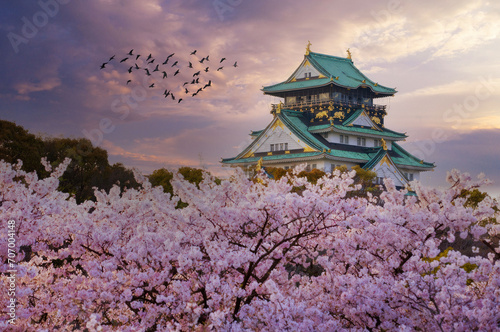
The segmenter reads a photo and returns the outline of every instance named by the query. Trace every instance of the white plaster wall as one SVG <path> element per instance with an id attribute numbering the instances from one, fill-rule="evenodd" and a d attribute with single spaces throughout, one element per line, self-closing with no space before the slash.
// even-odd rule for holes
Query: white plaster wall
<path id="1" fill-rule="evenodd" d="M 351 123 L 354 125 L 364 126 L 371 127 L 372 125 L 372 124 L 371 120 L 367 118 L 367 116 L 363 114 L 357 118 Z"/>
<path id="2" fill-rule="evenodd" d="M 386 163 L 383 164 L 378 164 L 378 165 L 374 167 L 373 171 L 377 173 L 377 177 L 388 178 L 392 179 L 393 180 L 395 185 L 398 186 L 405 186 L 405 184 L 398 175 L 398 172 L 395 173 L 393 168 L 388 167 Z"/>
<path id="3" fill-rule="evenodd" d="M 301 149 L 305 147 L 305 143 L 300 144 L 297 137 L 289 131 L 286 127 L 282 128 L 279 126 L 274 127 L 274 131 L 271 127 L 266 133 L 267 137 L 265 135 L 258 141 L 258 147 L 253 152 L 270 152 L 270 144 L 288 143 L 288 150 Z"/>
<path id="4" fill-rule="evenodd" d="M 316 77 L 320 75 L 320 72 L 313 67 L 312 65 L 308 64 L 309 65 L 301 66 L 298 70 L 295 75 L 294 77 L 297 79 L 301 79 L 305 78 L 305 75 L 303 75 L 307 72 L 311 72 L 311 77 Z"/>

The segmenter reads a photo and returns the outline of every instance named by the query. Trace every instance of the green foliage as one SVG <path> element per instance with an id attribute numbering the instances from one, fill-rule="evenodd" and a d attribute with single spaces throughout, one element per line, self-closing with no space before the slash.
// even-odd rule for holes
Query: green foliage
<path id="1" fill-rule="evenodd" d="M 195 184 L 199 189 L 199 185 L 203 179 L 203 170 L 189 167 L 182 167 L 178 169 L 179 174 L 181 174 L 184 178 L 186 180 L 191 183 Z"/>
<path id="2" fill-rule="evenodd" d="M 477 208 L 478 204 L 485 199 L 488 195 L 486 192 L 482 192 L 480 191 L 476 188 L 477 189 L 469 190 L 462 190 L 460 197 L 464 198 L 468 198 L 467 199 L 464 205 L 464 206 L 468 207 Z"/>
<path id="3" fill-rule="evenodd" d="M 164 168 L 162 168 L 154 171 L 148 178 L 152 186 L 162 186 L 165 193 L 169 193 L 172 197 L 174 195 L 172 186 L 171 181 L 173 178 L 173 173 Z M 203 179 L 203 175 L 204 171 L 200 169 L 188 167 L 182 167 L 178 169 L 178 173 L 183 176 L 185 180 L 199 187 L 199 185 Z M 187 206 L 187 203 L 179 201 L 176 208 L 182 208 Z M 216 179 L 215 182 L 220 184 L 220 180 Z"/>
<path id="4" fill-rule="evenodd" d="M 349 197 L 356 196 L 366 196 L 367 192 L 377 195 L 381 192 L 374 183 L 374 179 L 376 178 L 376 173 L 372 171 L 364 169 L 357 165 L 351 168 L 356 172 L 354 179 L 354 185 L 361 184 L 361 189 L 348 193 Z M 318 169 L 314 169 L 310 171 L 303 171 L 298 174 L 298 177 L 306 177 L 309 182 L 316 184 L 318 179 L 328 174 Z M 276 180 L 280 180 L 283 176 L 292 174 L 293 170 L 291 169 L 286 170 L 278 167 L 266 167 L 266 172 L 272 176 Z M 349 169 L 344 165 L 334 168 L 342 173 L 349 172 Z"/>
<path id="5" fill-rule="evenodd" d="M 136 188 L 139 186 L 134 177 L 133 172 L 119 163 L 113 165 L 109 165 L 107 151 L 98 147 L 93 147 L 92 143 L 87 139 L 81 138 L 77 139 L 63 138 L 50 138 L 45 141 L 45 153 L 49 162 L 54 165 L 61 163 L 66 158 L 73 159 L 60 180 L 60 190 L 72 194 L 79 203 L 88 200 L 94 200 L 94 187 L 109 191 L 113 185 L 118 185 L 122 190 L 126 188 Z"/>
<path id="6" fill-rule="evenodd" d="M 160 186 L 162 186 L 164 192 L 173 195 L 173 188 L 171 184 L 171 180 L 173 179 L 173 173 L 164 168 L 154 170 L 152 174 L 148 176 L 148 178 L 150 182 L 153 187 Z"/>
<path id="7" fill-rule="evenodd" d="M 303 171 L 298 174 L 298 177 L 306 177 L 309 183 L 316 184 L 318 179 L 319 179 L 325 175 L 327 174 L 325 172 L 318 169 L 314 169 L 310 171 Z"/>
<path id="8" fill-rule="evenodd" d="M 22 169 L 28 172 L 36 171 L 40 174 L 43 170 L 43 167 L 40 161 L 43 154 L 43 141 L 27 131 L 22 127 L 8 121 L 0 120 L 0 159 L 12 164 L 17 163 L 17 160 L 22 160 L 23 164 Z"/>
<path id="9" fill-rule="evenodd" d="M 10 163 L 14 163 L 19 159 L 23 161 L 23 170 L 30 172 L 36 171 L 39 177 L 44 177 L 48 175 L 40 161 L 42 157 L 46 157 L 48 162 L 54 166 L 59 165 L 66 157 L 72 160 L 66 171 L 60 179 L 60 191 L 68 193 L 75 198 L 78 203 L 94 198 L 94 187 L 108 191 L 114 185 L 119 185 L 122 190 L 126 188 L 136 188 L 140 185 L 135 181 L 133 172 L 119 163 L 113 165 L 109 164 L 107 151 L 98 147 L 94 147 L 88 139 L 80 138 L 49 138 L 43 139 L 29 133 L 25 129 L 10 122 L 0 120 L 0 158 Z"/>

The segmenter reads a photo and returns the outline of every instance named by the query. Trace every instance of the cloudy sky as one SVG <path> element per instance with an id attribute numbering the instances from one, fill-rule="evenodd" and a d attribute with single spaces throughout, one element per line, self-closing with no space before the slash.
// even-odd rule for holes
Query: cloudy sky
<path id="1" fill-rule="evenodd" d="M 157 168 L 182 166 L 205 167 L 219 175 L 228 174 L 219 165 L 220 157 L 234 157 L 249 141 L 249 131 L 262 129 L 271 119 L 270 106 L 276 99 L 262 94 L 261 87 L 285 80 L 302 61 L 308 39 L 312 44 L 311 51 L 346 57 L 346 49 L 350 47 L 355 65 L 376 82 L 399 90 L 396 96 L 383 101 L 388 107 L 387 127 L 410 135 L 403 146 L 416 155 L 437 165 L 436 171 L 424 173 L 423 182 L 435 186 L 445 185 L 446 171 L 455 168 L 475 174 L 482 172 L 497 183 L 488 190 L 496 195 L 500 194 L 500 3 L 496 1 L 464 0 L 417 1 L 403 0 L 372 1 L 352 0 L 321 1 L 233 0 L 84 0 L 3 1 L 0 7 L 0 119 L 12 121 L 34 133 L 50 136 L 81 137 L 86 136 L 108 151 L 111 162 L 120 162 L 148 173 Z M 142 69 L 126 72 L 133 62 L 141 66 L 150 52 L 156 60 L 150 67 L 163 62 L 169 54 L 175 53 L 166 65 L 167 79 L 162 79 L 161 70 L 148 77 Z M 192 79 L 193 70 L 201 70 L 200 85 L 211 81 L 211 86 L 194 97 L 185 94 L 182 83 Z M 177 101 L 161 96 L 166 88 L 175 93 Z M 103 70 L 99 67 L 113 55 L 117 56 Z M 127 61 L 119 63 L 132 48 L 133 54 Z M 208 55 L 210 59 L 202 64 L 198 61 Z M 187 61 L 192 61 L 194 69 L 187 68 Z"/>

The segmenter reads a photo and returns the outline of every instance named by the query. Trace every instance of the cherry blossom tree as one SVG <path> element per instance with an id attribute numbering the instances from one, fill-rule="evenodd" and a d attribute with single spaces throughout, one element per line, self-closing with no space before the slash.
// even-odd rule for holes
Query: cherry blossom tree
<path id="1" fill-rule="evenodd" d="M 249 181 L 240 171 L 228 180 L 216 181 L 207 173 L 197 186 L 175 174 L 172 183 L 174 194 L 164 193 L 162 187 L 152 187 L 144 176 L 135 175 L 143 187 L 122 192 L 118 187 L 95 193 L 97 200 L 78 204 L 67 194 L 57 191 L 58 181 L 70 161 L 66 161 L 54 170 L 44 163 L 51 176 L 43 179 L 21 170 L 21 166 L 0 162 L 0 219 L 5 230 L 9 221 L 15 221 L 16 257 L 16 325 L 9 324 L 6 306 L 2 306 L 1 328 L 16 327 L 21 330 L 152 331 L 179 330 L 255 331 L 364 330 L 416 330 L 449 331 L 494 330 L 500 328 L 500 233 L 498 203 L 488 195 L 473 207 L 465 203 L 468 198 L 462 194 L 488 183 L 482 178 L 474 182 L 469 175 L 453 171 L 449 173 L 450 189 L 442 191 L 425 187 L 417 182 L 411 183 L 416 196 L 396 190 L 393 183 L 386 181 L 386 190 L 380 196 L 383 203 L 373 197 L 354 197 L 347 194 L 359 188 L 353 182 L 354 172 L 326 175 L 313 184 L 297 175 L 301 169 L 276 181 L 259 174 L 260 181 Z M 467 256 L 451 249 L 442 252 L 439 247 L 443 241 L 453 242 L 456 234 L 464 238 L 470 235 L 488 244 L 489 256 Z M 8 288 L 7 235 L 0 236 L 1 288 Z M 180 200 L 188 204 L 183 209 L 175 208 Z M 2 304 L 9 301 L 7 293 L 2 292 Z"/>

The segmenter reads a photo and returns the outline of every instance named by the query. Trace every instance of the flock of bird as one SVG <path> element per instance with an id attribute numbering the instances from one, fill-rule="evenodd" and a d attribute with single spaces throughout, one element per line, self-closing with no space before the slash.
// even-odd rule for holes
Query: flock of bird
<path id="1" fill-rule="evenodd" d="M 209 71 L 213 71 L 209 65 L 210 59 L 210 55 L 202 57 L 199 61 L 196 54 L 197 50 L 192 51 L 189 55 L 191 57 L 186 65 L 181 59 L 172 59 L 176 53 L 169 54 L 164 61 L 159 60 L 150 53 L 147 57 L 140 54 L 134 54 L 134 49 L 131 49 L 119 62 L 119 64 L 128 64 L 127 72 L 130 74 L 137 72 L 144 74 L 145 76 L 158 79 L 151 84 L 147 83 L 149 88 L 154 88 L 163 85 L 167 85 L 175 84 L 172 80 L 172 78 L 188 70 L 187 72 L 189 79 L 182 84 L 182 90 L 179 82 L 176 87 L 164 89 L 163 98 L 170 98 L 178 103 L 182 102 L 187 97 L 194 97 L 207 88 L 212 87 L 212 79 L 199 82 Z M 216 71 L 222 71 L 224 68 L 224 61 L 228 60 L 223 56 L 213 68 L 217 67 Z M 116 55 L 112 55 L 107 62 L 103 62 L 100 68 L 101 70 L 106 68 L 106 65 L 115 60 Z M 173 90 L 180 91 L 185 93 L 181 96 L 175 96 Z M 132 77 L 126 81 L 126 86 L 133 81 Z M 235 61 L 232 67 L 238 67 L 237 61 Z M 180 76 L 186 77 L 186 75 L 182 75 Z M 171 64 L 168 63 L 171 59 Z"/>

